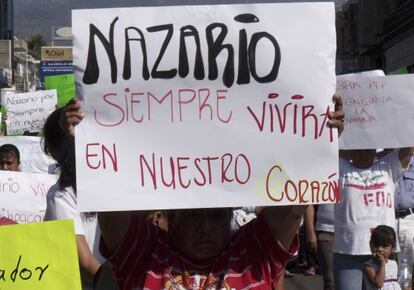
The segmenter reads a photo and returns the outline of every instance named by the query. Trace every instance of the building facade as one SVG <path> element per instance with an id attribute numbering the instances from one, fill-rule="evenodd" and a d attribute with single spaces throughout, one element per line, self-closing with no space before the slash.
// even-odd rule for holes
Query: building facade
<path id="1" fill-rule="evenodd" d="M 389 74 L 406 67 L 406 71 L 411 71 L 414 64 L 414 0 L 349 0 L 337 14 L 338 50 L 337 60 L 337 73 L 345 73 L 375 69 L 382 69 Z"/>
<path id="2" fill-rule="evenodd" d="M 0 39 L 12 39 L 13 34 L 13 0 L 0 0 Z"/>

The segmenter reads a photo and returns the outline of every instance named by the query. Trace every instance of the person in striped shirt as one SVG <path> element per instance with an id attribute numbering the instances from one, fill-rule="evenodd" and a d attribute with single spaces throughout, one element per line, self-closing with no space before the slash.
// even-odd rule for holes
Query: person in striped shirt
<path id="1" fill-rule="evenodd" d="M 271 207 L 264 208 L 257 218 L 241 228 L 234 234 L 230 235 L 232 208 L 192 209 L 170 211 L 168 215 L 168 233 L 147 221 L 143 213 L 135 212 L 103 212 L 98 214 L 102 234 L 101 245 L 101 253 L 112 263 L 112 271 L 120 290 L 149 289 L 211 289 L 270 289 L 282 274 L 288 260 L 298 249 L 297 230 L 307 205 L 295 206 Z M 79 102 L 73 101 L 65 107 L 64 121 L 61 126 L 74 137 L 74 126 L 83 119 Z M 342 131 L 344 115 L 341 109 L 341 99 L 335 95 L 335 111 L 330 114 L 330 125 Z"/>

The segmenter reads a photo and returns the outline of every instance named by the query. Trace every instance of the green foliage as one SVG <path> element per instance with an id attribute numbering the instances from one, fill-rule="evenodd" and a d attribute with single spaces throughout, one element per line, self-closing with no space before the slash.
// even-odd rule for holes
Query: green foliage
<path id="1" fill-rule="evenodd" d="M 46 45 L 46 43 L 42 36 L 42 35 L 35 33 L 37 34 L 32 34 L 27 41 L 28 48 L 29 52 L 34 58 L 39 59 L 40 59 L 41 55 L 41 47 Z"/>

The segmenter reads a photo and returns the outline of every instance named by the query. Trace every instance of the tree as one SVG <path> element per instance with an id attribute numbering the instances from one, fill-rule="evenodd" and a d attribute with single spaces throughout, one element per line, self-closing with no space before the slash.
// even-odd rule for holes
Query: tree
<path id="1" fill-rule="evenodd" d="M 39 59 L 40 59 L 41 55 L 41 47 L 46 45 L 46 43 L 41 34 L 35 33 L 37 34 L 32 34 L 27 41 L 28 48 L 29 52 L 34 58 Z"/>

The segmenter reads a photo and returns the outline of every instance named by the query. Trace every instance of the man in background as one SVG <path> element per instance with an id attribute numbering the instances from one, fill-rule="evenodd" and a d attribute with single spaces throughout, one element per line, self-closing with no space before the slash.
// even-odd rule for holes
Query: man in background
<path id="1" fill-rule="evenodd" d="M 11 171 L 20 171 L 20 153 L 18 149 L 15 145 L 9 144 L 5 144 L 1 146 L 0 147 L 0 170 Z"/>

